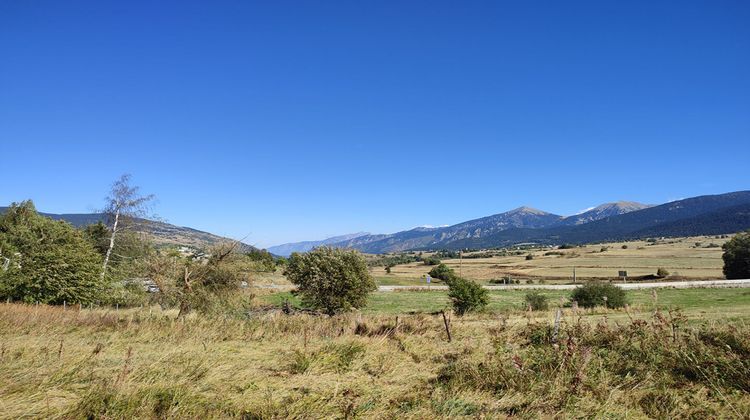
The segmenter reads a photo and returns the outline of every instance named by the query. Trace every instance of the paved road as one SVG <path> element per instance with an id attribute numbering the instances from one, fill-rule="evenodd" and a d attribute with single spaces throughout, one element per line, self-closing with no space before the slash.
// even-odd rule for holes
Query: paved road
<path id="1" fill-rule="evenodd" d="M 710 280 L 688 281 L 641 282 L 625 283 L 617 283 L 618 286 L 624 289 L 676 288 L 685 288 L 706 287 L 715 288 L 738 287 L 750 287 L 750 279 L 743 279 L 741 280 Z M 484 288 L 491 290 L 515 290 L 532 289 L 555 290 L 571 290 L 581 285 L 488 285 Z M 378 290 L 384 292 L 397 291 L 424 290 L 428 290 L 428 286 L 379 286 Z M 429 286 L 429 290 L 447 290 L 447 286 L 441 285 Z"/>

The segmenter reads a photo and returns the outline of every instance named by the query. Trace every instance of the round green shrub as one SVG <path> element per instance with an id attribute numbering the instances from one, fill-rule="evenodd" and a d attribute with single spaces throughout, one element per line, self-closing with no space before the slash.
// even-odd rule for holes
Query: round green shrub
<path id="1" fill-rule="evenodd" d="M 531 309 L 535 311 L 542 310 L 547 310 L 549 307 L 548 301 L 548 297 L 542 293 L 535 291 L 533 291 L 526 294 L 524 298 L 527 307 L 531 306 Z"/>
<path id="2" fill-rule="evenodd" d="M 369 273 L 366 260 L 359 252 L 328 247 L 320 247 L 307 253 L 292 253 L 284 273 L 291 282 L 297 286 L 305 305 L 322 310 L 331 315 L 349 310 L 353 308 L 360 308 L 366 305 L 369 293 L 378 288 Z"/>
<path id="3" fill-rule="evenodd" d="M 750 232 L 744 232 L 736 235 L 729 241 L 723 245 L 724 254 L 723 255 L 724 266 L 723 270 L 724 274 L 727 279 L 745 279 L 750 278 Z"/>
<path id="4" fill-rule="evenodd" d="M 579 305 L 585 308 L 592 308 L 598 306 L 605 306 L 609 308 L 619 308 L 624 306 L 627 302 L 626 292 L 622 289 L 612 284 L 608 283 L 589 282 L 573 290 L 571 296 L 571 300 L 578 302 Z"/>
<path id="5" fill-rule="evenodd" d="M 447 282 L 456 278 L 456 275 L 453 269 L 442 263 L 441 263 L 436 266 L 430 270 L 429 275 L 433 278 L 439 279 Z"/>
<path id="6" fill-rule="evenodd" d="M 457 277 L 447 281 L 449 287 L 448 296 L 450 298 L 454 311 L 459 315 L 463 315 L 468 312 L 478 311 L 484 308 L 489 302 L 488 291 L 476 282 Z"/>
<path id="7" fill-rule="evenodd" d="M 441 263 L 440 259 L 437 258 L 433 256 L 434 257 L 427 257 L 422 259 L 424 265 L 428 265 L 432 266 L 437 265 Z"/>

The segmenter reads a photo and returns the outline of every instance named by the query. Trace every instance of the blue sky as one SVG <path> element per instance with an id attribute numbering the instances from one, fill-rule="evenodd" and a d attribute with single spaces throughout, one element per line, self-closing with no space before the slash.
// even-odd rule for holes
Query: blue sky
<path id="1" fill-rule="evenodd" d="M 0 1 L 0 205 L 29 198 L 47 212 L 85 212 L 101 207 L 109 185 L 122 173 L 130 173 L 145 192 L 158 195 L 155 212 L 170 222 L 239 238 L 263 246 L 359 231 L 392 232 L 417 226 L 450 224 L 527 205 L 564 215 L 604 202 L 623 199 L 655 204 L 684 197 L 750 188 L 750 3 L 743 1 L 598 1 L 584 2 L 494 1 L 264 2 L 120 2 Z"/>

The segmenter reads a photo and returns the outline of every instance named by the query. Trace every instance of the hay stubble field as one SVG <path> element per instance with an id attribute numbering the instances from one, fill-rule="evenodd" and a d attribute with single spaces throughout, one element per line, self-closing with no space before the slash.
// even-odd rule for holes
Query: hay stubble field
<path id="1" fill-rule="evenodd" d="M 610 278 L 616 278 L 619 270 L 626 270 L 631 277 L 654 275 L 660 267 L 667 269 L 672 278 L 695 279 L 723 279 L 721 246 L 729 238 L 705 237 L 695 237 L 662 239 L 657 242 L 636 241 L 596 244 L 559 250 L 545 250 L 533 249 L 518 255 L 481 258 L 446 259 L 441 261 L 457 272 L 461 271 L 463 276 L 482 283 L 507 276 L 517 279 L 567 283 L 572 281 L 574 268 L 578 280 Z M 433 268 L 418 262 L 393 266 L 390 275 L 386 274 L 383 267 L 373 267 L 371 272 L 382 284 L 407 285 L 424 283 L 424 276 Z M 535 256 L 530 261 L 525 258 L 529 253 Z M 544 255 L 552 251 L 563 255 Z"/>

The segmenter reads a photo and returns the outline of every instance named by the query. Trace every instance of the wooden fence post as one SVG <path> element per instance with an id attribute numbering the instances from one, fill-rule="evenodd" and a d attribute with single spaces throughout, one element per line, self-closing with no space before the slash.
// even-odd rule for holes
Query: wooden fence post
<path id="1" fill-rule="evenodd" d="M 556 343 L 558 338 L 560 324 L 562 312 L 560 308 L 559 307 L 556 311 L 552 341 L 554 343 Z"/>
<path id="2" fill-rule="evenodd" d="M 450 330 L 450 323 L 446 316 L 444 309 L 443 311 L 441 311 L 447 335 L 448 341 L 449 342 L 453 341 L 452 340 L 452 338 Z"/>

